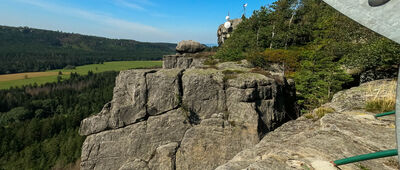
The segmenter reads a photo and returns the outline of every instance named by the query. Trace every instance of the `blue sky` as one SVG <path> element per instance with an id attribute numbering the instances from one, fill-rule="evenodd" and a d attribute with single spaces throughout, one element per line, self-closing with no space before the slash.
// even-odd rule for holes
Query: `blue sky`
<path id="1" fill-rule="evenodd" d="M 0 25 L 15 26 L 26 26 L 43 29 L 54 30 L 106 37 L 110 38 L 129 39 L 150 42 L 171 42 L 175 43 L 181 40 L 187 40 L 191 39 L 204 43 L 211 43 L 215 44 L 217 40 L 216 35 L 217 27 L 225 21 L 225 17 L 229 11 L 232 18 L 236 18 L 241 16 L 243 12 L 243 4 L 248 3 L 246 16 L 250 16 L 253 10 L 258 9 L 262 6 L 269 4 L 275 0 L 195 0 L 191 1 L 187 0 L 0 0 Z"/>

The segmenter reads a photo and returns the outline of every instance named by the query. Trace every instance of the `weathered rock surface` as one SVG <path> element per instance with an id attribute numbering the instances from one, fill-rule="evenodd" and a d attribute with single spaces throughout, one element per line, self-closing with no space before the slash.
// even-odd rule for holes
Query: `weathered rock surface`
<path id="1" fill-rule="evenodd" d="M 294 83 L 290 84 L 282 76 L 279 80 L 256 73 L 249 72 L 250 68 L 233 68 L 242 70 L 231 75 L 225 73 L 230 69 L 229 64 L 220 69 L 206 69 L 192 68 L 186 69 L 136 70 L 122 71 L 117 78 L 113 99 L 100 113 L 82 121 L 80 131 L 81 135 L 88 135 L 82 148 L 81 169 L 200 169 L 213 169 L 229 160 L 239 152 L 257 144 L 264 135 L 290 119 L 294 119 L 298 116 L 294 110 Z"/>
<path id="2" fill-rule="evenodd" d="M 184 40 L 180 42 L 179 42 L 176 48 L 176 51 L 180 53 L 195 53 L 203 51 L 206 47 L 198 42 L 190 40 Z"/>
<path id="3" fill-rule="evenodd" d="M 163 56 L 163 68 L 166 69 L 178 68 L 182 69 L 195 68 L 200 68 L 204 66 L 203 63 L 206 59 L 206 58 L 197 57 L 193 57 L 183 54 L 178 54 L 174 55 L 167 55 Z"/>
<path id="4" fill-rule="evenodd" d="M 225 42 L 225 40 L 229 38 L 230 37 L 232 33 L 242 21 L 242 19 L 238 18 L 239 19 L 235 19 L 228 21 L 231 22 L 231 27 L 227 29 L 227 28 L 224 27 L 224 24 L 221 24 L 218 28 L 217 34 L 218 38 L 218 44 L 221 45 Z"/>
<path id="5" fill-rule="evenodd" d="M 81 169 L 97 169 L 102 170 L 135 167 L 148 167 L 151 166 L 154 170 L 161 165 L 167 165 L 170 167 L 168 160 L 169 153 L 164 153 L 171 150 L 167 144 L 176 143 L 180 143 L 185 133 L 191 126 L 188 122 L 182 109 L 178 109 L 159 116 L 152 116 L 146 121 L 139 122 L 120 129 L 109 130 L 88 136 L 84 143 L 82 148 L 81 165 Z M 159 169 L 164 169 L 167 167 L 162 167 Z"/>
<path id="6" fill-rule="evenodd" d="M 218 167 L 217 170 L 236 170 L 243 169 L 260 170 L 269 169 L 273 170 L 290 169 L 309 169 L 322 170 L 337 169 L 329 162 L 335 160 L 357 155 L 395 148 L 396 144 L 394 122 L 394 116 L 385 117 L 377 119 L 370 113 L 363 110 L 366 100 L 373 98 L 384 98 L 395 93 L 394 83 L 390 81 L 382 80 L 368 83 L 355 88 L 343 91 L 335 95 L 331 103 L 327 103 L 322 107 L 329 107 L 335 109 L 334 113 L 330 113 L 316 121 L 301 117 L 299 119 L 286 123 L 272 132 L 268 133 L 257 145 L 241 152 L 227 163 Z M 339 166 L 342 170 L 351 169 L 359 170 L 361 166 L 370 169 L 399 169 L 396 157 L 387 158 L 365 161 L 358 163 Z M 354 102 L 356 100 L 361 102 Z"/>

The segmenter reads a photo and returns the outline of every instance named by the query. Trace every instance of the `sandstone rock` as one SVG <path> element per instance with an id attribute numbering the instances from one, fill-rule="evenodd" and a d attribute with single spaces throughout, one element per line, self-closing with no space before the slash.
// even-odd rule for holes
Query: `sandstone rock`
<path id="1" fill-rule="evenodd" d="M 331 107 L 337 111 L 341 112 L 346 110 L 350 110 L 365 109 L 365 103 L 370 100 L 375 100 L 386 99 L 390 98 L 394 99 L 395 95 L 394 91 L 396 88 L 396 82 L 392 80 L 388 79 L 383 80 L 379 80 L 366 83 L 359 85 L 361 86 L 350 88 L 352 89 L 344 90 L 339 92 L 334 95 L 332 100 L 330 103 L 323 105 L 326 107 Z"/>
<path id="2" fill-rule="evenodd" d="M 134 159 L 136 160 L 126 162 L 121 168 L 118 169 L 121 170 L 134 170 L 132 169 L 137 170 L 150 170 L 146 163 L 146 162 L 143 161 L 139 159 Z"/>
<path id="3" fill-rule="evenodd" d="M 156 70 L 128 70 L 126 71 L 122 71 L 116 79 L 116 85 L 114 89 L 113 96 L 111 112 L 111 117 L 109 123 L 109 127 L 116 128 L 132 124 L 145 117 L 146 115 L 147 89 L 146 78 L 146 74 L 156 72 Z"/>
<path id="4" fill-rule="evenodd" d="M 158 147 L 156 150 L 155 155 L 150 161 L 149 164 L 149 168 L 153 170 L 174 170 L 176 166 L 175 163 L 175 153 L 176 153 L 179 146 L 179 144 L 175 142 Z"/>
<path id="5" fill-rule="evenodd" d="M 297 114 L 288 108 L 295 103 L 288 104 L 289 99 L 294 98 L 294 83 L 289 84 L 283 77 L 273 79 L 257 73 L 249 73 L 250 69 L 236 64 L 222 64 L 224 69 L 204 69 L 192 68 L 186 69 L 138 70 L 124 71 L 117 77 L 113 100 L 103 108 L 101 112 L 82 121 L 80 133 L 88 136 L 83 144 L 80 169 L 213 169 L 229 160 L 239 152 L 257 144 L 264 135 Z M 226 70 L 231 70 L 234 74 L 227 76 Z M 186 65 L 176 61 L 173 66 Z"/>
<path id="6" fill-rule="evenodd" d="M 373 118 L 373 114 L 360 110 L 358 106 L 365 105 L 365 101 L 357 103 L 356 107 L 350 107 L 343 98 L 349 97 L 348 101 L 355 100 L 354 96 L 358 96 L 356 100 L 368 98 L 371 93 L 366 93 L 367 89 L 381 93 L 375 97 L 380 98 L 395 93 L 395 88 L 388 88 L 387 81 L 380 81 L 372 82 L 347 90 L 341 92 L 335 95 L 331 103 L 327 103 L 324 107 L 332 106 L 339 112 L 331 113 L 326 115 L 320 119 L 315 121 L 302 117 L 296 120 L 286 123 L 280 127 L 269 133 L 255 146 L 243 151 L 238 154 L 227 163 L 216 168 L 218 170 L 254 169 L 258 170 L 267 169 L 277 170 L 284 169 L 336 169 L 329 162 L 335 160 L 357 155 L 375 152 L 395 148 L 395 140 L 394 117 L 386 117 L 378 119 Z M 342 169 L 360 169 L 357 165 L 361 165 L 369 169 L 398 169 L 397 160 L 391 157 L 387 158 L 365 161 L 353 164 L 343 165 L 339 167 Z"/>
<path id="7" fill-rule="evenodd" d="M 125 71 L 122 71 L 116 79 L 116 86 L 114 87 L 113 98 L 110 104 L 106 105 L 103 109 L 100 114 L 92 116 L 83 120 L 81 124 L 80 133 L 82 135 L 87 135 L 97 133 L 109 128 L 117 128 L 132 124 L 146 117 L 147 89 L 146 78 L 146 74 L 156 72 L 156 70 L 129 70 Z"/>
<path id="8" fill-rule="evenodd" d="M 225 95 L 223 81 L 223 76 L 222 72 L 214 69 L 187 69 L 182 77 L 183 87 L 183 101 L 182 105 L 189 111 L 196 114 L 196 115 L 200 120 L 203 119 L 210 118 L 213 113 L 217 113 L 225 111 Z"/>
<path id="9" fill-rule="evenodd" d="M 100 113 L 91 117 L 87 118 L 82 121 L 80 126 L 79 133 L 81 135 L 89 135 L 91 134 L 100 132 L 108 128 L 108 123 L 110 116 L 111 103 L 110 103 L 105 104 L 105 105 Z"/>
<path id="10" fill-rule="evenodd" d="M 237 152 L 254 145 L 259 141 L 256 130 L 255 131 L 249 130 L 239 125 L 232 126 L 227 120 L 215 118 L 207 119 L 201 122 L 201 124 L 192 128 L 186 133 L 184 138 L 182 141 L 181 146 L 178 150 L 176 157 L 176 170 L 183 170 L 190 169 L 194 170 L 213 169 L 219 165 L 227 161 L 234 156 Z"/>
<path id="11" fill-rule="evenodd" d="M 195 68 L 199 68 L 204 67 L 203 62 L 207 59 L 199 57 L 201 58 L 192 57 L 185 55 L 178 54 L 176 55 L 169 55 L 163 56 L 163 68 L 166 69 L 170 69 L 177 68 L 182 69 Z"/>
<path id="12" fill-rule="evenodd" d="M 185 40 L 180 42 L 179 42 L 176 48 L 176 52 L 177 51 L 180 53 L 194 53 L 203 51 L 206 47 L 198 42 L 190 40 Z"/>
<path id="13" fill-rule="evenodd" d="M 158 115 L 177 108 L 180 103 L 181 90 L 180 83 L 183 70 L 179 69 L 172 69 L 170 70 L 161 70 L 155 73 L 150 73 L 146 75 L 147 91 L 147 113 L 150 115 Z"/>
<path id="14" fill-rule="evenodd" d="M 181 109 L 177 110 L 174 110 L 162 115 L 150 117 L 147 121 L 134 124 L 121 129 L 111 130 L 88 136 L 84 143 L 82 148 L 81 169 L 118 169 L 124 166 L 127 167 L 137 166 L 132 164 L 138 161 L 130 162 L 128 161 L 139 159 L 148 162 L 153 158 L 153 153 L 157 153 L 157 149 L 164 145 L 171 143 L 176 143 L 181 141 L 186 131 L 191 126 L 187 122 L 185 115 Z M 154 161 L 151 164 L 152 168 L 157 166 Z M 156 158 L 163 159 L 163 153 Z"/>

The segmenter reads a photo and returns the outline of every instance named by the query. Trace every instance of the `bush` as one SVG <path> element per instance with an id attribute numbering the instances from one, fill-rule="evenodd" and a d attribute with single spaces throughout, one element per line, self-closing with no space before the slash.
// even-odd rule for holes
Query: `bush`
<path id="1" fill-rule="evenodd" d="M 243 52 L 238 49 L 222 47 L 216 54 L 214 57 L 223 61 L 239 61 L 245 58 L 245 55 L 244 57 Z"/>
<path id="2" fill-rule="evenodd" d="M 299 68 L 299 64 L 298 60 L 299 56 L 299 51 L 295 50 L 273 49 L 268 49 L 263 52 L 251 52 L 247 53 L 246 59 L 256 67 L 267 68 L 270 64 L 275 63 L 282 64 L 284 65 L 285 75 L 287 75 L 292 76 L 297 69 Z"/>

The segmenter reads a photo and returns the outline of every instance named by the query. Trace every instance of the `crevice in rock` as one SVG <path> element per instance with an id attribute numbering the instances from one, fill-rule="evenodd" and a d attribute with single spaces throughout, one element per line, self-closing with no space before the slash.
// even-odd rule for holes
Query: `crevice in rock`
<path id="1" fill-rule="evenodd" d="M 179 102 L 178 107 L 182 107 L 183 101 L 184 90 L 183 89 L 183 81 L 182 79 L 183 75 L 186 70 L 184 68 L 178 75 L 178 98 Z"/>
<path id="2" fill-rule="evenodd" d="M 256 93 L 254 99 L 255 97 L 255 111 L 257 112 L 258 116 L 258 123 L 257 127 L 258 135 L 260 140 L 269 132 L 270 132 L 272 128 L 270 129 L 265 123 L 262 119 L 263 115 L 259 108 L 261 105 L 262 98 L 259 93 L 260 89 L 258 83 L 257 85 L 256 83 L 255 88 Z"/>
<path id="3" fill-rule="evenodd" d="M 262 119 L 262 113 L 259 109 L 260 104 L 261 106 L 261 102 L 260 100 L 256 100 L 255 105 L 256 103 L 255 109 L 258 115 L 258 123 L 257 127 L 258 135 L 260 140 L 269 132 L 270 132 L 271 128 L 270 130 L 268 127 Z"/>
<path id="4" fill-rule="evenodd" d="M 145 97 L 144 95 L 145 99 L 145 108 L 146 114 L 145 118 L 147 115 L 147 117 L 149 116 L 148 109 L 148 93 L 149 95 L 148 83 L 147 74 L 150 74 L 158 72 L 155 70 L 151 70 L 153 71 L 146 72 L 144 73 L 145 85 Z"/>
<path id="5" fill-rule="evenodd" d="M 183 139 L 182 137 L 181 141 L 178 142 L 177 141 L 178 145 L 175 150 L 172 156 L 172 169 L 175 170 L 176 170 L 176 155 L 180 147 L 181 143 Z M 185 134 L 187 131 L 186 129 Z"/>

